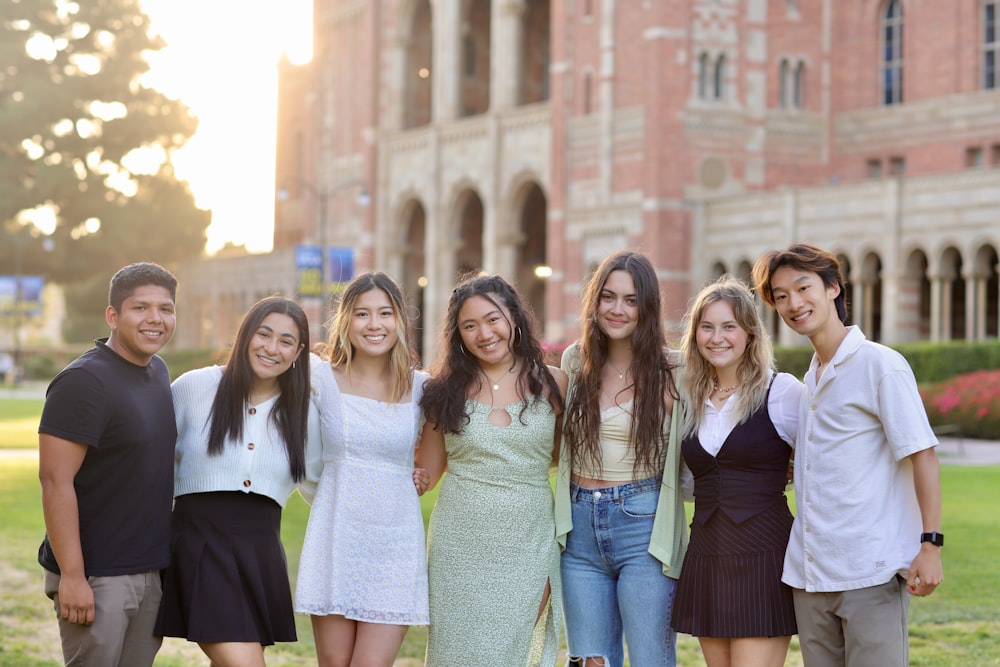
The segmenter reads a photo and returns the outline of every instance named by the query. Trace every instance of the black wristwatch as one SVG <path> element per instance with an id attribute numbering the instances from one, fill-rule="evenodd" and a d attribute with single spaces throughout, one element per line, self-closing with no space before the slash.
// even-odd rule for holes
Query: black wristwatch
<path id="1" fill-rule="evenodd" d="M 920 543 L 929 542 L 938 547 L 943 547 L 944 541 L 944 535 L 939 532 L 929 532 L 921 534 Z"/>

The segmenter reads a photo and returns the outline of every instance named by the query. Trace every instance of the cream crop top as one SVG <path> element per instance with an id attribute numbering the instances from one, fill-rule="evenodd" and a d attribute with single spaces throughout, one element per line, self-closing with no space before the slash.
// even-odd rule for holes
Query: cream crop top
<path id="1" fill-rule="evenodd" d="M 602 465 L 600 470 L 594 470 L 588 462 L 582 461 L 580 457 L 573 457 L 573 475 L 611 482 L 627 482 L 639 479 L 645 479 L 659 475 L 658 471 L 641 471 L 637 473 L 634 469 L 635 455 L 634 449 L 630 446 L 631 412 L 633 400 L 621 405 L 616 405 L 601 411 L 601 422 L 599 440 Z"/>

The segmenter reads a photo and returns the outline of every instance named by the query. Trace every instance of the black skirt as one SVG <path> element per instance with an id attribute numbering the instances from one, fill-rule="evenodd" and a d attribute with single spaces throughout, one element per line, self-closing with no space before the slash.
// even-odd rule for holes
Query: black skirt
<path id="1" fill-rule="evenodd" d="M 784 556 L 793 519 L 787 507 L 782 504 L 737 524 L 721 511 L 716 511 L 705 525 L 692 524 L 691 541 L 684 560 L 672 612 L 671 624 L 674 629 L 694 636 L 724 638 L 788 636 L 797 633 L 791 588 L 781 582 Z"/>
<path id="2" fill-rule="evenodd" d="M 171 544 L 171 565 L 164 571 L 163 596 L 155 631 L 158 636 L 181 637 L 196 642 L 254 642 L 266 646 L 279 641 L 297 641 L 285 552 L 280 540 L 281 506 L 266 496 L 236 492 L 214 492 L 182 495 L 176 499 L 172 517 Z"/>

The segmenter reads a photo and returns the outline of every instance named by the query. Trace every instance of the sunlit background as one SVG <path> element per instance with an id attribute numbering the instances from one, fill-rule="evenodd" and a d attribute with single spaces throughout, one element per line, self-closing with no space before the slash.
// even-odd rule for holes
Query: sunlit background
<path id="1" fill-rule="evenodd" d="M 143 81 L 166 94 L 183 100 L 199 119 L 198 131 L 175 157 L 174 164 L 178 178 L 189 181 L 199 207 L 213 209 L 213 221 L 207 232 L 207 250 L 213 253 L 228 242 L 245 246 L 252 251 L 266 251 L 272 248 L 277 65 L 283 51 L 295 64 L 310 60 L 312 47 L 312 0 L 284 0 L 279 3 L 245 3 L 238 6 L 222 0 L 142 0 L 142 6 L 152 21 L 153 30 L 167 42 L 165 49 L 149 55 L 150 71 Z"/>

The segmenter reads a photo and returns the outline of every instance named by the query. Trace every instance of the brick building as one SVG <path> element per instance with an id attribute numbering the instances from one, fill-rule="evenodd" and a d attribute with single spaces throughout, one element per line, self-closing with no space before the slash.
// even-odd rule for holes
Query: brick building
<path id="1" fill-rule="evenodd" d="M 506 275 L 531 299 L 549 341 L 576 337 L 580 290 L 590 269 L 612 250 L 629 246 L 647 252 L 658 268 L 669 320 L 676 324 L 699 285 L 725 271 L 744 276 L 761 252 L 797 241 L 810 241 L 838 252 L 845 262 L 854 319 L 874 338 L 890 343 L 921 339 L 976 339 L 998 336 L 1000 220 L 1000 0 L 315 0 L 314 60 L 308 65 L 281 69 L 276 185 L 290 195 L 276 207 L 275 250 L 310 241 L 354 248 L 357 269 L 382 269 L 400 280 L 420 315 L 424 350 L 430 350 L 456 276 L 475 268 Z M 798 342 L 771 317 L 780 343 Z M 370 206 L 357 203 L 361 191 L 370 193 Z"/>

